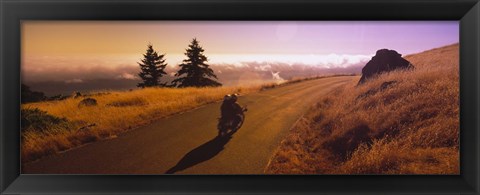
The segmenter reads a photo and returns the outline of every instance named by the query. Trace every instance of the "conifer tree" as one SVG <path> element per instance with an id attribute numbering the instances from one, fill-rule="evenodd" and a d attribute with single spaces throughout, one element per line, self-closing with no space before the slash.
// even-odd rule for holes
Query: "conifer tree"
<path id="1" fill-rule="evenodd" d="M 146 88 L 144 87 L 166 86 L 166 83 L 160 83 L 160 78 L 167 73 L 164 70 L 167 65 L 164 58 L 164 54 L 160 55 L 154 50 L 152 45 L 149 44 L 145 54 L 143 54 L 143 58 L 139 64 L 141 70 L 139 74 L 138 74 L 142 80 L 142 82 L 137 84 L 137 87 Z"/>
<path id="2" fill-rule="evenodd" d="M 172 84 L 177 87 L 215 87 L 223 85 L 217 81 L 217 77 L 209 66 L 206 62 L 208 61 L 207 57 L 203 54 L 204 50 L 199 44 L 195 37 L 186 50 L 186 53 L 187 59 L 183 60 L 183 63 L 179 65 L 181 69 L 174 75 L 179 78 L 177 78 L 172 81 Z"/>

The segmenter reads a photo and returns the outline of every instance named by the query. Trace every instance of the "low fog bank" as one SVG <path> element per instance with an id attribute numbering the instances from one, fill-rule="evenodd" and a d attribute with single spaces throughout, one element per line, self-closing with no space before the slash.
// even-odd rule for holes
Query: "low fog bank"
<path id="1" fill-rule="evenodd" d="M 46 69 L 30 70 L 22 72 L 22 82 L 30 86 L 32 90 L 44 92 L 48 96 L 58 95 L 59 94 L 68 95 L 75 91 L 83 92 L 113 90 L 122 90 L 137 89 L 136 85 L 140 80 L 137 74 L 139 70 L 138 66 L 132 65 L 125 65 L 109 68 L 99 66 L 86 68 L 82 66 L 63 68 L 55 68 L 51 67 Z M 330 68 L 319 66 L 315 66 L 297 63 L 297 64 L 259 62 L 248 62 L 244 63 L 240 66 L 236 64 L 212 64 L 211 66 L 220 81 L 224 86 L 241 85 L 247 85 L 277 82 L 299 78 L 335 74 L 341 74 L 360 73 L 362 68 L 367 61 L 358 63 L 347 66 L 335 66 Z M 166 70 L 167 74 L 163 77 L 161 82 L 168 82 L 172 81 L 177 70 L 177 67 L 167 66 Z"/>

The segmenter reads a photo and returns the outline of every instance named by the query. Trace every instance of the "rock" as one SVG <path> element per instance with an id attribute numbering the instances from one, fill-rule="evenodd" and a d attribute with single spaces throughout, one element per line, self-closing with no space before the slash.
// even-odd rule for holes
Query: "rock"
<path id="1" fill-rule="evenodd" d="M 382 49 L 377 51 L 375 55 L 362 69 L 362 76 L 358 83 L 358 85 L 362 84 L 371 78 L 383 73 L 399 69 L 413 69 L 414 67 L 410 62 L 400 56 L 402 55 L 397 52 L 398 51 L 385 49 Z"/>
<path id="2" fill-rule="evenodd" d="M 87 98 L 83 99 L 83 100 L 79 102 L 78 107 L 87 106 L 96 106 L 97 104 L 97 103 L 96 99 L 92 98 Z"/>

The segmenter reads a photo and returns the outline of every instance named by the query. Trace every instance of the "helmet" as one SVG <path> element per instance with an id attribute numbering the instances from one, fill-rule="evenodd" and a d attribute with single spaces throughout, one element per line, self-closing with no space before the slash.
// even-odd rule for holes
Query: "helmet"
<path id="1" fill-rule="evenodd" d="M 232 102 L 236 102 L 238 98 L 238 94 L 232 94 L 231 96 Z"/>
<path id="2" fill-rule="evenodd" d="M 224 96 L 224 101 L 228 101 L 232 99 L 232 96 L 229 94 L 228 94 Z"/>

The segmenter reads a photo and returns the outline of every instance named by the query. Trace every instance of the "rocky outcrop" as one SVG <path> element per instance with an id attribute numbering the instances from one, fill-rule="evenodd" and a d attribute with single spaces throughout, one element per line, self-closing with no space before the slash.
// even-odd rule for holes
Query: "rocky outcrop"
<path id="1" fill-rule="evenodd" d="M 382 49 L 377 51 L 375 55 L 365 66 L 362 70 L 362 76 L 358 83 L 359 85 L 365 82 L 369 79 L 383 73 L 399 69 L 413 69 L 414 67 L 410 62 L 400 56 L 402 55 L 397 52 L 398 51 L 386 49 Z"/>

